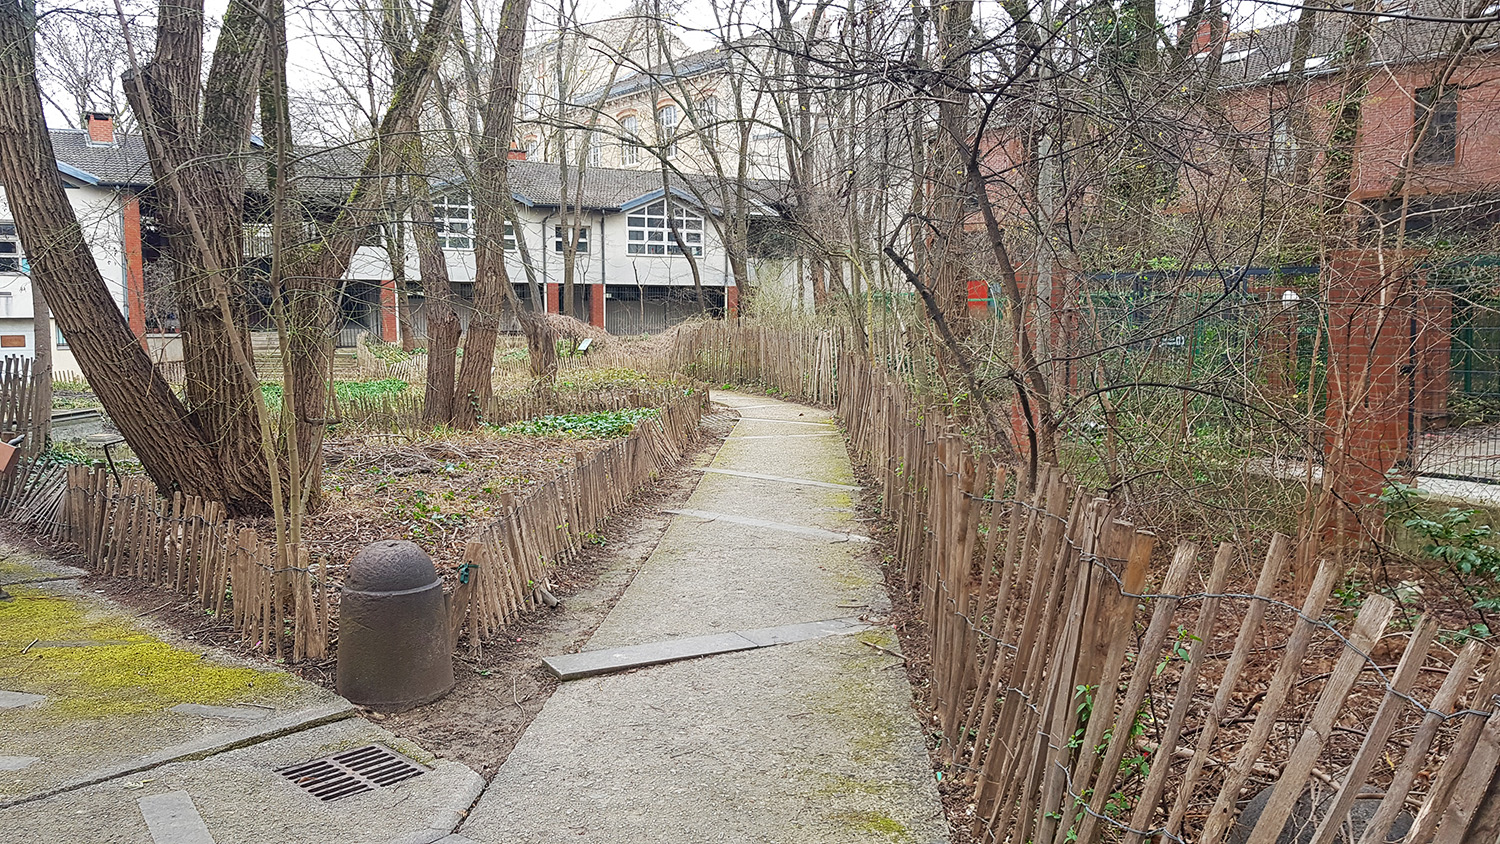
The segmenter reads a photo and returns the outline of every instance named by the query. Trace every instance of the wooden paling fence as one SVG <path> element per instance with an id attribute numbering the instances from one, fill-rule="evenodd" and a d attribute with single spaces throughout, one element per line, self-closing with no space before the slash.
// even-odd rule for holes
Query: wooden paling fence
<path id="1" fill-rule="evenodd" d="M 466 633 L 470 651 L 478 651 L 482 640 L 512 622 L 543 599 L 547 568 L 574 556 L 590 536 L 652 478 L 679 461 L 698 438 L 699 425 L 708 401 L 706 392 L 696 391 L 663 405 L 659 418 L 640 422 L 629 436 L 578 462 L 559 478 L 539 486 L 523 498 L 504 501 L 501 515 L 467 544 L 458 586 L 450 603 L 450 621 L 455 638 Z"/>
<path id="2" fill-rule="evenodd" d="M 74 465 L 67 467 L 63 514 L 56 530 L 59 538 L 81 547 L 91 568 L 99 574 L 130 578 L 192 596 L 266 653 L 290 660 L 321 659 L 328 650 L 331 585 L 302 549 L 292 546 L 279 553 L 275 541 L 265 541 L 254 531 L 226 518 L 222 504 L 176 493 L 170 500 L 159 496 L 155 486 L 144 476 L 128 475 L 117 481 L 107 470 Z"/>
<path id="3" fill-rule="evenodd" d="M 148 478 L 132 475 L 117 480 L 105 469 L 37 463 L 10 504 L 10 516 L 81 548 L 94 572 L 167 588 L 193 597 L 266 653 L 291 661 L 326 657 L 330 639 L 330 606 L 337 588 L 304 549 L 292 546 L 279 552 L 276 543 L 226 517 L 222 505 L 191 496 L 161 497 Z M 577 554 L 586 538 L 622 507 L 646 482 L 680 460 L 698 437 L 698 427 L 707 403 L 707 393 L 695 391 L 664 403 L 657 418 L 640 422 L 629 436 L 576 463 L 568 472 L 521 497 L 506 501 L 501 515 L 468 544 L 459 584 L 450 604 L 455 635 L 467 630 L 470 648 L 517 618 L 540 599 L 537 587 L 545 584 L 548 567 Z"/>
<path id="4" fill-rule="evenodd" d="M 1263 556 L 1226 542 L 1209 554 L 1188 541 L 1160 550 L 1158 538 L 1120 519 L 1114 504 L 1077 488 L 1057 469 L 1045 467 L 1033 479 L 975 452 L 945 417 L 856 353 L 838 354 L 840 338 L 817 341 L 767 331 L 715 328 L 684 339 L 679 358 L 718 378 L 726 368 L 808 398 L 829 393 L 823 357 L 796 357 L 829 342 L 837 359 L 832 402 L 847 431 L 852 453 L 874 474 L 905 582 L 930 645 L 926 702 L 942 737 L 937 757 L 973 805 L 972 831 L 982 842 L 1169 842 L 1274 844 L 1289 820 L 1308 825 L 1312 841 L 1384 844 L 1392 820 L 1411 822 L 1405 844 L 1493 842 L 1500 836 L 1500 668 L 1490 647 L 1471 641 L 1456 653 L 1438 644 L 1435 619 L 1393 624 L 1396 606 L 1382 595 L 1369 595 L 1355 613 L 1330 605 L 1340 573 L 1322 564 L 1307 591 L 1285 601 L 1279 588 L 1294 553 L 1287 536 L 1272 536 Z M 1342 831 L 1356 801 L 1376 801 L 1372 819 L 1361 835 Z M 1245 800 L 1264 787 L 1272 790 L 1258 818 L 1238 818 Z M 1253 589 L 1231 589 L 1231 577 L 1254 571 Z"/>

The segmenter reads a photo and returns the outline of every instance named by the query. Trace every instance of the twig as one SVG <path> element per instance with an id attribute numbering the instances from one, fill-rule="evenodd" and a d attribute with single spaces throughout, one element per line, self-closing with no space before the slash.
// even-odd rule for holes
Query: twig
<path id="1" fill-rule="evenodd" d="M 172 604 L 177 600 L 174 598 L 156 607 L 137 614 L 135 617 L 140 618 L 149 615 L 166 608 Z"/>
<path id="2" fill-rule="evenodd" d="M 899 659 L 905 664 L 908 660 L 904 655 L 881 646 L 864 640 L 856 640 L 865 645 L 890 655 Z"/>
<path id="3" fill-rule="evenodd" d="M 26 654 L 30 649 L 40 641 L 39 638 L 35 638 L 19 653 L 22 655 Z"/>

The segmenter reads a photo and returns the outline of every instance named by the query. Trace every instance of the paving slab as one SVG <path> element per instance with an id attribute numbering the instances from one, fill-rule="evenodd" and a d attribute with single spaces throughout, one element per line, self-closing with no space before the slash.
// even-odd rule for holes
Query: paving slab
<path id="1" fill-rule="evenodd" d="M 543 664 L 561 680 L 571 680 L 682 660 L 795 642 L 831 635 L 843 635 L 865 629 L 865 625 L 855 619 L 834 619 L 822 621 L 671 640 L 547 657 L 543 659 Z"/>
<path id="2" fill-rule="evenodd" d="M 737 423 L 706 473 L 586 649 L 605 653 L 682 638 L 727 643 L 726 633 L 766 645 L 566 682 L 556 690 L 498 772 L 458 834 L 481 844 L 647 841 L 663 844 L 699 844 L 706 841 L 817 844 L 836 842 L 946 842 L 947 830 L 925 744 L 893 633 L 883 621 L 889 609 L 872 544 L 828 539 L 864 534 L 851 494 L 855 478 L 837 432 L 795 433 L 831 421 L 824 411 L 754 396 L 714 393 L 716 401 L 753 409 L 755 418 Z M 796 636 L 793 626 L 852 617 L 867 628 L 851 635 Z M 772 482 L 755 474 L 812 480 L 827 486 Z"/>
<path id="3" fill-rule="evenodd" d="M 327 691 L 274 668 L 229 657 L 150 625 L 70 579 L 6 587 L 15 598 L 0 605 L 0 757 L 36 757 L 39 761 L 20 769 L 0 770 L 0 806 L 86 783 L 196 748 L 232 746 L 251 723 L 253 732 L 278 719 L 306 720 L 301 714 L 341 706 L 347 718 L 348 704 Z M 256 722 L 172 710 L 180 705 L 255 709 L 266 714 Z M 0 555 L 6 571 L 46 571 L 46 567 L 0 544 Z"/>
<path id="4" fill-rule="evenodd" d="M 166 799 L 161 795 L 186 794 L 214 844 L 381 844 L 413 837 L 432 842 L 450 834 L 479 792 L 483 780 L 458 762 L 434 759 L 422 749 L 365 720 L 356 717 L 192 761 L 177 762 L 0 811 L 0 840 L 23 842 L 88 842 L 92 844 L 161 844 L 141 801 Z M 425 773 L 397 784 L 324 803 L 277 773 L 275 769 L 374 743 L 385 744 L 430 769 Z"/>

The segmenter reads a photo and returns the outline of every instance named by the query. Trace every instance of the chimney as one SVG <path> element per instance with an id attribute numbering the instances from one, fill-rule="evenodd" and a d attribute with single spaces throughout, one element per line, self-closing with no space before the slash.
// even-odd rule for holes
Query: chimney
<path id="1" fill-rule="evenodd" d="M 523 161 L 527 160 L 527 151 L 523 148 L 511 147 L 508 152 L 508 160 L 518 160 Z"/>
<path id="2" fill-rule="evenodd" d="M 114 117 L 112 113 L 98 112 L 90 112 L 85 114 L 85 124 L 91 144 L 113 146 L 116 142 L 114 128 Z"/>
<path id="3" fill-rule="evenodd" d="M 1189 55 L 1198 56 L 1204 55 L 1210 52 L 1215 40 L 1215 20 L 1207 17 L 1198 22 L 1196 30 L 1193 34 Z M 1187 21 L 1181 21 L 1178 27 L 1178 35 L 1179 41 L 1187 37 Z"/>

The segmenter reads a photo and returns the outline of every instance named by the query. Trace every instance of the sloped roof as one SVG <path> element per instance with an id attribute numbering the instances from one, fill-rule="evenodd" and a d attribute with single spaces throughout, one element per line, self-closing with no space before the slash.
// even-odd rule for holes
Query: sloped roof
<path id="1" fill-rule="evenodd" d="M 117 146 L 101 146 L 88 143 L 86 132 L 78 130 L 51 130 L 57 161 L 105 187 L 148 187 L 151 183 L 150 167 L 143 142 L 138 135 L 117 134 Z M 333 198 L 347 193 L 365 164 L 366 148 L 362 143 L 331 147 L 298 149 L 296 158 L 297 186 L 305 194 Z M 584 169 L 580 207 L 590 210 L 617 211 L 627 202 L 664 189 L 660 170 Z M 529 206 L 560 207 L 564 200 L 559 164 L 550 162 L 515 160 L 508 162 L 512 191 L 517 201 Z M 677 194 L 703 195 L 710 206 L 730 197 L 727 189 L 711 176 L 672 176 L 667 180 Z M 779 181 L 750 180 L 745 187 L 750 200 L 768 206 L 781 206 L 790 200 L 787 184 Z M 437 191 L 445 185 L 461 185 L 464 181 L 460 167 L 450 158 L 436 158 L 426 174 Z M 264 184 L 261 155 L 247 157 L 251 187 Z M 578 170 L 572 169 L 569 174 L 567 202 L 576 202 Z M 396 160 L 385 171 L 392 175 L 404 175 L 402 166 Z"/>
<path id="2" fill-rule="evenodd" d="M 138 135 L 116 134 L 117 143 L 113 145 L 102 145 L 91 143 L 85 130 L 55 129 L 49 131 L 56 159 L 89 176 L 101 186 L 145 186 L 151 182 L 151 173 L 143 139 Z"/>
<path id="3" fill-rule="evenodd" d="M 1376 0 L 1374 12 L 1376 20 L 1372 27 L 1371 64 L 1380 65 L 1419 61 L 1448 53 L 1464 25 L 1457 22 L 1471 12 L 1472 0 Z M 1254 85 L 1284 81 L 1288 76 L 1297 26 L 1294 21 L 1227 35 L 1222 55 L 1233 60 L 1221 63 L 1217 74 L 1221 85 Z M 1356 21 L 1367 15 L 1336 6 L 1319 10 L 1315 16 L 1306 74 L 1313 77 L 1339 72 L 1339 56 Z M 1500 29 L 1492 24 L 1483 39 L 1476 46 L 1479 50 L 1494 49 Z"/>

